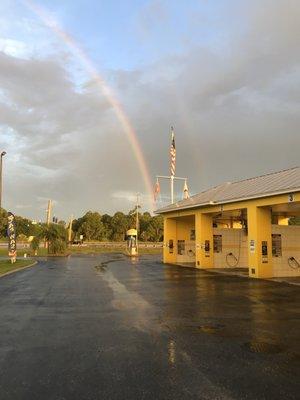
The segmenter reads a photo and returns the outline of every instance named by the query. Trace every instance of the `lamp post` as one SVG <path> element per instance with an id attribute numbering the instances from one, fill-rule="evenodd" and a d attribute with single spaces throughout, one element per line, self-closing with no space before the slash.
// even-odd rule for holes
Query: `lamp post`
<path id="1" fill-rule="evenodd" d="M 6 154 L 5 150 L 4 152 L 3 150 L 0 155 L 0 211 L 1 213 L 2 205 L 2 172 L 3 162 L 3 158 Z"/>

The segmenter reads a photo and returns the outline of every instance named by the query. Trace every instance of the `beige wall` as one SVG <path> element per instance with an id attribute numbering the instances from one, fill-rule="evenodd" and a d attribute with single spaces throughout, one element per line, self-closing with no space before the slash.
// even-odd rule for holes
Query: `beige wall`
<path id="1" fill-rule="evenodd" d="M 214 267 L 217 268 L 235 267 L 244 268 L 248 268 L 248 238 L 243 229 L 239 229 L 213 228 L 213 235 L 222 235 L 222 252 L 218 253 L 214 252 Z M 238 260 L 237 265 L 234 256 L 226 256 L 230 253 L 234 253 L 233 254 Z"/>
<path id="2" fill-rule="evenodd" d="M 243 229 L 213 228 L 213 235 L 222 235 L 222 252 L 218 253 L 214 252 L 214 268 L 226 268 L 235 267 L 247 269 L 249 265 L 248 260 L 248 237 Z M 296 276 L 300 276 L 300 268 L 296 269 L 291 268 L 288 263 L 288 257 L 294 257 L 300 264 L 300 226 L 272 225 L 272 234 L 281 234 L 282 244 L 282 256 L 276 257 L 272 256 L 272 248 L 269 248 L 269 253 L 272 261 L 273 277 Z M 169 255 L 171 263 L 196 263 L 195 251 L 195 241 L 190 240 L 191 236 L 191 230 L 195 229 L 193 220 L 182 218 L 183 219 L 173 220 L 174 228 L 174 253 Z M 178 255 L 177 240 L 185 240 L 185 251 L 183 255 Z M 235 260 L 232 256 L 227 256 L 231 252 L 240 261 L 236 264 Z M 169 249 L 165 248 L 167 254 Z"/>
<path id="3" fill-rule="evenodd" d="M 181 255 L 177 254 L 177 263 L 188 263 L 195 262 L 195 242 L 190 240 L 191 238 L 191 231 L 195 229 L 195 223 L 194 218 L 181 218 L 177 220 L 177 236 L 176 251 L 178 254 L 178 247 L 177 245 L 179 240 L 185 240 L 185 249 L 184 254 Z"/>
<path id="4" fill-rule="evenodd" d="M 268 249 L 272 258 L 273 273 L 271 274 L 275 277 L 300 276 L 300 268 L 294 269 L 289 266 L 288 259 L 293 256 L 300 264 L 300 226 L 272 225 L 272 234 L 281 234 L 282 244 L 282 256 L 278 257 L 272 256 L 272 248 Z M 239 253 L 239 242 L 241 237 L 241 245 L 240 260 L 236 267 L 244 268 L 248 268 L 248 236 L 246 235 L 244 230 L 236 229 L 224 229 L 214 228 L 214 235 L 222 234 L 222 244 L 223 246 L 222 253 L 214 253 L 214 264 L 215 268 L 224 268 L 228 267 L 226 261 L 226 255 L 231 252 L 237 257 Z M 229 263 L 234 263 L 234 259 L 231 257 L 227 257 Z"/>
<path id="5" fill-rule="evenodd" d="M 300 226 L 290 226 L 276 225 L 272 225 L 272 234 L 281 234 L 282 244 L 282 257 L 273 257 L 273 276 L 277 277 L 300 276 L 300 268 L 296 269 L 291 268 L 288 263 L 288 257 L 294 257 L 300 264 Z"/>

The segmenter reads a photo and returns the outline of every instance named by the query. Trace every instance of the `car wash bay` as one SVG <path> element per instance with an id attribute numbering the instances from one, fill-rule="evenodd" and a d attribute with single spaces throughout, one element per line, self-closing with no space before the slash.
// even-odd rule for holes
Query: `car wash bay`
<path id="1" fill-rule="evenodd" d="M 300 226 L 289 225 L 289 216 L 300 216 L 300 202 L 293 198 L 293 202 L 288 202 L 289 196 L 269 198 L 226 205 L 213 205 L 189 211 L 184 210 L 166 214 L 164 220 L 165 237 L 164 244 L 164 261 L 168 263 L 207 269 L 208 268 L 242 268 L 248 271 L 249 276 L 261 278 L 282 277 L 296 277 L 300 275 Z"/>

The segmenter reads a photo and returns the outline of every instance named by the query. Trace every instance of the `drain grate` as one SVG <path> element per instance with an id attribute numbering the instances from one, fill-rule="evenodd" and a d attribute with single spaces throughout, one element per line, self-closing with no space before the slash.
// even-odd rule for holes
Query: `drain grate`
<path id="1" fill-rule="evenodd" d="M 284 348 L 280 345 L 278 344 L 261 341 L 252 341 L 244 344 L 243 347 L 247 350 L 253 353 L 274 354 L 280 353 L 284 351 Z"/>

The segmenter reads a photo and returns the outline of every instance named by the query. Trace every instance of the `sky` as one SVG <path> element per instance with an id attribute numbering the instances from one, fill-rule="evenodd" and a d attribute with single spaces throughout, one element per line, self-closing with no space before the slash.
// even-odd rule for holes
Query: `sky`
<path id="1" fill-rule="evenodd" d="M 299 165 L 300 132 L 300 52 L 299 48 L 300 26 L 300 2 L 296 0 L 106 0 L 0 0 L 0 149 L 8 152 L 3 161 L 3 207 L 20 215 L 44 220 L 48 198 L 54 201 L 54 213 L 58 218 L 67 220 L 71 214 L 77 217 L 90 210 L 111 214 L 119 210 L 126 212 L 134 207 L 136 193 L 140 193 L 143 212 L 153 209 L 149 180 L 154 187 L 155 175 L 169 175 L 170 126 L 174 126 L 177 152 L 176 176 L 187 177 L 190 193 L 194 194 L 225 181 L 234 181 Z M 168 203 L 170 194 L 167 182 L 162 182 L 159 206 Z M 176 199 L 182 198 L 182 183 L 176 183 Z M 140 151 L 138 156 L 132 143 L 134 130 Z M 144 162 L 147 170 L 147 180 L 141 166 Z"/>

